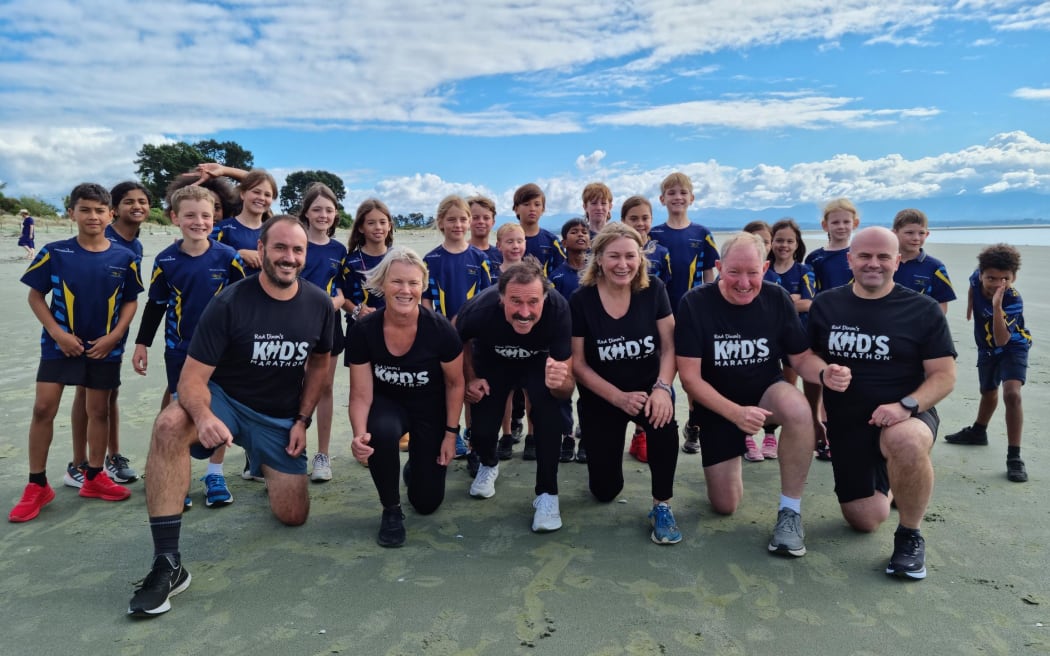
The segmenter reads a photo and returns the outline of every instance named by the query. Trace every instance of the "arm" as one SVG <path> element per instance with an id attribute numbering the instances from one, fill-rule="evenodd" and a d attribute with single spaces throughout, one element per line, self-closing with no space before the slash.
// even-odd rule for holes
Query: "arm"
<path id="1" fill-rule="evenodd" d="M 771 412 L 756 406 L 742 406 L 725 397 L 701 376 L 701 359 L 677 355 L 676 359 L 680 379 L 685 390 L 690 398 L 731 421 L 746 434 L 751 435 L 757 433 L 761 429 Z"/>
<path id="2" fill-rule="evenodd" d="M 177 386 L 178 402 L 190 416 L 196 426 L 199 443 L 208 448 L 214 448 L 222 445 L 233 446 L 233 437 L 228 428 L 210 409 L 211 396 L 208 383 L 215 368 L 188 356 L 183 367 Z"/>
<path id="3" fill-rule="evenodd" d="M 940 302 L 939 305 L 943 314 L 947 315 L 948 306 L 948 302 Z"/>
<path id="4" fill-rule="evenodd" d="M 229 177 L 240 182 L 247 175 L 248 171 L 211 162 L 198 164 L 196 170 L 201 176 L 196 184 L 200 184 L 210 178 Z"/>
<path id="5" fill-rule="evenodd" d="M 122 304 L 120 310 L 117 323 L 111 331 L 95 340 L 87 342 L 89 346 L 86 352 L 87 358 L 100 360 L 105 359 L 128 332 L 130 324 L 137 309 L 137 301 L 133 300 Z"/>
<path id="6" fill-rule="evenodd" d="M 972 286 L 968 288 L 967 298 L 966 317 L 967 322 L 972 319 L 973 309 L 973 290 Z"/>
<path id="7" fill-rule="evenodd" d="M 148 355 L 147 348 L 151 346 L 157 329 L 164 317 L 166 305 L 154 302 L 147 302 L 140 323 L 139 331 L 135 341 L 135 347 L 132 359 L 133 369 L 140 375 L 146 375 L 148 364 Z"/>
<path id="8" fill-rule="evenodd" d="M 795 310 L 800 314 L 808 313 L 812 304 L 812 299 L 804 299 L 798 294 L 792 294 L 791 296 Z"/>
<path id="9" fill-rule="evenodd" d="M 926 380 L 910 394 L 919 404 L 918 409 L 921 413 L 928 410 L 946 397 L 954 387 L 956 376 L 956 367 L 954 359 L 951 355 L 922 361 Z M 899 402 L 879 405 L 873 413 L 869 424 L 879 426 L 889 426 L 910 418 L 910 413 Z"/>
<path id="10" fill-rule="evenodd" d="M 34 289 L 30 289 L 28 297 L 28 303 L 34 315 L 42 325 L 44 329 L 55 342 L 66 357 L 77 357 L 84 353 L 84 348 L 78 337 L 65 331 L 56 321 L 50 311 L 44 293 Z"/>
<path id="11" fill-rule="evenodd" d="M 715 275 L 716 271 L 714 267 L 711 268 L 705 269 L 704 268 L 702 276 L 704 283 L 709 283 L 715 281 Z"/>
<path id="12" fill-rule="evenodd" d="M 1007 322 L 1007 318 L 1002 306 L 1007 286 L 1005 282 L 994 292 L 992 300 L 992 329 L 994 341 L 997 347 L 1001 347 L 1007 344 L 1010 340 L 1010 330 Z"/>
<path id="13" fill-rule="evenodd" d="M 837 392 L 845 391 L 851 381 L 851 370 L 847 367 L 835 364 L 828 364 L 810 349 L 798 354 L 789 354 L 788 359 L 791 366 L 806 382 L 818 384 Z"/>
<path id="14" fill-rule="evenodd" d="M 463 375 L 465 383 L 465 400 L 469 403 L 476 403 L 491 392 L 490 387 L 486 379 L 477 377 L 473 364 L 473 340 L 467 340 L 463 345 L 462 364 L 463 362 Z"/>
<path id="15" fill-rule="evenodd" d="M 657 320 L 657 330 L 660 336 L 661 348 L 658 381 L 671 385 L 676 374 L 676 363 L 674 347 L 674 318 L 672 314 Z M 674 410 L 674 403 L 670 393 L 658 387 L 654 387 L 651 391 L 645 407 L 646 415 L 656 429 L 665 425 L 673 418 Z"/>
<path id="16" fill-rule="evenodd" d="M 354 456 L 359 462 L 366 464 L 374 449 L 369 444 L 371 437 L 367 430 L 367 421 L 373 398 L 372 368 L 370 363 L 350 365 L 349 417 L 353 436 L 351 444 L 351 449 Z"/>
<path id="17" fill-rule="evenodd" d="M 346 302 L 340 289 L 336 289 L 336 295 L 331 297 L 334 309 L 337 313 L 344 306 Z M 337 317 L 337 321 L 342 318 Z"/>
<path id="18" fill-rule="evenodd" d="M 463 356 L 462 354 L 449 362 L 442 362 L 441 366 L 445 381 L 446 426 L 457 426 L 462 413 L 465 389 Z M 437 463 L 443 466 L 449 465 L 455 457 L 456 434 L 446 431 L 441 445 Z"/>
<path id="19" fill-rule="evenodd" d="M 575 381 L 572 374 L 573 360 L 571 356 L 562 362 L 548 357 L 544 366 L 545 384 L 556 399 L 570 399 L 575 388 Z"/>

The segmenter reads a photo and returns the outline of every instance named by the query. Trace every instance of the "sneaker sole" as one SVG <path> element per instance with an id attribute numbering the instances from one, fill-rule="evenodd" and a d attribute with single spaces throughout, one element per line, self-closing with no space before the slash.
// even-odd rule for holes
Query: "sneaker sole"
<path id="1" fill-rule="evenodd" d="M 909 571 L 897 570 L 891 566 L 888 566 L 885 571 L 887 575 L 893 576 L 899 578 L 915 580 L 921 580 L 926 578 L 927 572 L 925 567 L 918 571 Z"/>
<path id="2" fill-rule="evenodd" d="M 765 457 L 761 455 L 753 456 L 750 454 L 745 454 L 743 457 L 745 461 L 752 462 L 761 462 L 765 460 Z"/>
<path id="3" fill-rule="evenodd" d="M 687 454 L 697 454 L 701 451 L 699 447 L 683 446 L 681 451 Z"/>
<path id="4" fill-rule="evenodd" d="M 482 491 L 477 491 L 472 488 L 469 492 L 469 495 L 474 498 L 481 499 L 485 499 L 492 498 L 495 494 L 495 489 L 490 492 L 486 493 Z"/>
<path id="5" fill-rule="evenodd" d="M 63 475 L 63 485 L 69 487 L 79 489 L 83 487 L 83 481 L 78 481 L 70 476 L 68 473 Z"/>
<path id="6" fill-rule="evenodd" d="M 146 618 L 153 617 L 168 612 L 171 608 L 170 599 L 175 596 L 184 591 L 189 587 L 192 577 L 188 571 L 186 571 L 187 576 L 185 581 L 170 592 L 162 604 L 153 609 L 141 609 L 135 610 L 128 608 L 127 614 L 133 617 Z"/>
<path id="7" fill-rule="evenodd" d="M 206 507 L 214 508 L 224 507 L 233 504 L 233 499 L 232 494 L 228 499 L 222 500 L 212 500 L 206 499 L 205 502 Z"/>
<path id="8" fill-rule="evenodd" d="M 111 502 L 117 502 L 126 500 L 131 497 L 130 491 L 125 495 L 118 496 L 114 494 L 96 493 L 89 492 L 85 494 L 85 490 L 82 486 L 79 496 L 83 498 L 93 498 Z"/>
<path id="9" fill-rule="evenodd" d="M 107 468 L 106 470 L 110 478 L 113 482 L 123 484 L 137 481 L 139 477 L 136 473 L 136 475 L 126 477 L 118 475 L 117 471 Z"/>
<path id="10" fill-rule="evenodd" d="M 329 482 L 332 478 L 331 474 L 323 475 L 317 475 L 311 472 L 310 481 L 318 483 Z"/>
<path id="11" fill-rule="evenodd" d="M 680 535 L 677 539 L 658 539 L 654 532 L 652 532 L 650 536 L 652 542 L 658 545 L 672 545 L 681 542 L 682 538 Z"/>
<path id="12" fill-rule="evenodd" d="M 768 551 L 771 553 L 781 555 L 788 555 L 794 557 L 803 557 L 807 552 L 804 545 L 798 549 L 791 549 L 784 545 L 776 545 L 771 542 L 768 546 Z"/>
<path id="13" fill-rule="evenodd" d="M 562 524 L 560 523 L 555 526 L 551 525 L 545 526 L 540 526 L 532 525 L 532 532 L 537 533 L 548 533 L 556 531 L 562 529 Z"/>

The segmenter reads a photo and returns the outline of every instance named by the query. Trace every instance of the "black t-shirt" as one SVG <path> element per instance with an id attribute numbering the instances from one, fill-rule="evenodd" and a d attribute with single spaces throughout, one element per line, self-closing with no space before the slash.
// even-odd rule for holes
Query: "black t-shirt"
<path id="1" fill-rule="evenodd" d="M 737 403 L 755 404 L 766 389 L 782 375 L 781 359 L 789 354 L 800 354 L 809 346 L 798 315 L 787 292 L 774 283 L 764 282 L 758 296 L 747 305 L 734 305 L 725 300 L 715 283 L 692 289 L 683 296 L 676 317 L 675 342 L 676 355 L 701 359 L 701 376 L 724 396 Z"/>
<path id="2" fill-rule="evenodd" d="M 584 338 L 585 361 L 599 376 L 623 391 L 649 391 L 659 375 L 661 343 L 657 321 L 671 314 L 670 304 L 663 282 L 651 277 L 649 286 L 632 294 L 628 312 L 619 319 L 612 318 L 604 309 L 596 286 L 579 287 L 569 300 L 572 316 L 572 336 Z"/>
<path id="3" fill-rule="evenodd" d="M 275 300 L 262 289 L 258 276 L 252 276 L 230 286 L 211 299 L 201 316 L 188 351 L 189 356 L 216 369 L 210 378 L 235 400 L 265 415 L 282 418 L 291 417 L 298 413 L 306 360 L 310 353 L 331 353 L 335 314 L 331 300 L 324 291 L 314 285 L 299 281 L 297 294 L 288 301 Z"/>
<path id="4" fill-rule="evenodd" d="M 918 388 L 925 379 L 924 360 L 956 355 L 947 321 L 937 302 L 897 284 L 888 296 L 878 299 L 861 299 L 853 293 L 852 284 L 819 293 L 811 306 L 808 325 L 814 351 L 828 362 L 851 367 L 852 379 L 849 388 L 843 393 L 824 390 L 825 404 L 829 412 L 854 410 L 865 415 L 879 405 L 898 401 Z"/>
<path id="5" fill-rule="evenodd" d="M 420 306 L 415 340 L 409 350 L 402 356 L 394 356 L 388 351 L 383 332 L 383 319 L 386 307 L 358 319 L 350 329 L 349 358 L 350 364 L 371 364 L 373 377 L 373 394 L 391 398 L 412 410 L 431 412 L 445 408 L 445 379 L 441 364 L 453 361 L 462 351 L 461 339 L 448 320 L 434 311 Z"/>
<path id="6" fill-rule="evenodd" d="M 456 326 L 463 343 L 474 340 L 472 352 L 475 372 L 482 378 L 494 367 L 502 367 L 526 364 L 544 366 L 548 355 L 558 361 L 566 361 L 571 355 L 571 317 L 568 303 L 560 294 L 547 292 L 541 316 L 529 333 L 522 335 L 517 333 L 505 318 L 504 309 L 500 302 L 498 287 L 492 287 L 472 298 L 461 308 L 456 318 Z"/>

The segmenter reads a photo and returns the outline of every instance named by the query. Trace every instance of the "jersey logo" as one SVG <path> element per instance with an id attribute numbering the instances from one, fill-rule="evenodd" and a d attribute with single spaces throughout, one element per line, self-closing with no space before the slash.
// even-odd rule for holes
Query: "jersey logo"
<path id="1" fill-rule="evenodd" d="M 751 339 L 743 339 L 738 336 L 725 335 L 725 336 L 716 335 L 713 343 L 715 366 L 738 366 L 759 364 L 769 360 L 770 352 L 767 338 Z"/>
<path id="2" fill-rule="evenodd" d="M 406 371 L 402 371 L 398 367 L 381 365 L 373 365 L 373 372 L 376 380 L 390 385 L 394 385 L 402 387 L 415 388 L 423 387 L 429 384 L 429 371 L 423 371 L 414 372 Z"/>
<path id="3" fill-rule="evenodd" d="M 263 335 L 256 334 L 253 344 L 253 351 L 250 365 L 266 367 L 293 367 L 302 365 L 308 358 L 310 343 L 306 341 L 298 342 L 282 339 L 281 336 Z"/>
<path id="4" fill-rule="evenodd" d="M 514 346 L 500 346 L 498 345 L 493 347 L 494 352 L 499 356 L 511 360 L 523 360 L 531 358 L 539 353 L 539 351 L 534 351 L 520 347 Z"/>
<path id="5" fill-rule="evenodd" d="M 598 340 L 597 350 L 600 361 L 607 361 L 632 360 L 643 359 L 656 351 L 654 336 L 649 335 L 637 340 L 627 340 L 621 337 Z"/>
<path id="6" fill-rule="evenodd" d="M 834 325 L 829 332 L 828 343 L 828 351 L 834 356 L 843 358 L 861 360 L 876 360 L 887 361 L 891 359 L 890 350 L 890 337 L 885 335 L 872 335 L 861 332 L 857 327 L 850 326 Z"/>

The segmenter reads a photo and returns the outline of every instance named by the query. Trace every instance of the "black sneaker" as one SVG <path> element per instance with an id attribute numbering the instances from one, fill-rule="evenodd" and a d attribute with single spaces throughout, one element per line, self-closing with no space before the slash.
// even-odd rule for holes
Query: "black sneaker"
<path id="1" fill-rule="evenodd" d="M 820 461 L 828 462 L 832 460 L 831 448 L 829 443 L 825 440 L 821 440 L 816 443 L 815 450 L 816 453 L 815 458 Z"/>
<path id="2" fill-rule="evenodd" d="M 1007 479 L 1013 482 L 1028 482 L 1028 477 L 1024 461 L 1019 457 L 1007 458 Z"/>
<path id="3" fill-rule="evenodd" d="M 513 454 L 513 446 L 516 442 L 512 434 L 504 434 L 499 439 L 497 444 L 496 455 L 499 460 L 508 460 L 512 458 Z"/>
<path id="4" fill-rule="evenodd" d="M 128 614 L 137 617 L 152 617 L 170 611 L 170 598 L 187 589 L 191 581 L 191 574 L 180 564 L 176 566 L 174 556 L 162 554 L 155 557 L 151 571 L 138 585 L 128 607 Z"/>
<path id="5" fill-rule="evenodd" d="M 699 427 L 686 425 L 683 429 L 683 433 L 684 441 L 682 447 L 682 452 L 689 454 L 695 454 L 699 453 L 701 449 L 700 440 Z"/>
<path id="6" fill-rule="evenodd" d="M 944 440 L 948 443 L 962 445 L 976 445 L 983 446 L 988 445 L 987 430 L 974 429 L 971 425 L 955 433 L 946 435 Z"/>
<path id="7" fill-rule="evenodd" d="M 575 445 L 575 441 L 572 435 L 567 434 L 563 436 L 562 441 L 559 460 L 563 463 L 572 462 L 574 459 Z"/>
<path id="8" fill-rule="evenodd" d="M 467 471 L 470 477 L 476 477 L 481 464 L 480 457 L 476 451 L 471 450 L 466 456 L 467 466 Z"/>
<path id="9" fill-rule="evenodd" d="M 536 450 L 536 441 L 534 436 L 530 434 L 525 436 L 523 452 L 523 460 L 529 461 L 533 461 L 537 459 Z"/>
<path id="10" fill-rule="evenodd" d="M 380 528 L 377 539 L 379 546 L 390 548 L 402 547 L 406 539 L 406 533 L 403 522 L 405 517 L 400 506 L 396 506 L 395 508 L 383 510 Z"/>
<path id="11" fill-rule="evenodd" d="M 523 418 L 512 418 L 511 427 L 511 435 L 514 444 L 520 443 L 524 432 L 524 423 Z"/>
<path id="12" fill-rule="evenodd" d="M 575 457 L 575 462 L 583 464 L 587 464 L 587 455 L 584 443 L 581 439 L 578 445 Z"/>
<path id="13" fill-rule="evenodd" d="M 886 574 L 920 580 L 926 578 L 925 557 L 925 545 L 923 537 L 917 532 L 898 529 L 894 535 L 894 550 L 886 570 Z"/>

